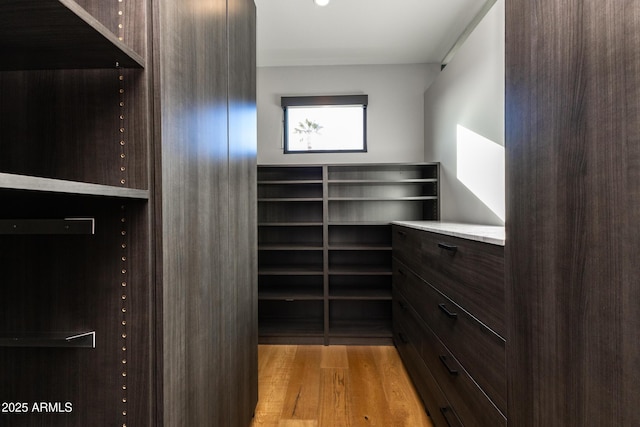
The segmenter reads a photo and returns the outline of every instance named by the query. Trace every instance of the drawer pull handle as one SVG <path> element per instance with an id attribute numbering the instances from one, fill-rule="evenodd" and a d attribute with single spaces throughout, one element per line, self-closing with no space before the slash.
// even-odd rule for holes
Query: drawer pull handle
<path id="1" fill-rule="evenodd" d="M 398 301 L 398 303 L 401 309 L 402 308 L 404 310 L 408 309 L 407 308 L 406 304 L 404 302 L 400 301 Z"/>
<path id="2" fill-rule="evenodd" d="M 447 317 L 455 319 L 456 317 L 457 319 L 457 314 L 456 312 L 452 312 L 447 308 L 445 303 L 441 303 L 439 304 L 438 305 L 439 309 L 447 315 Z"/>
<path id="3" fill-rule="evenodd" d="M 397 232 L 398 234 L 399 235 L 403 237 L 406 237 L 407 233 L 403 231 L 398 230 Z"/>
<path id="4" fill-rule="evenodd" d="M 452 255 L 456 253 L 457 249 L 457 246 L 444 243 L 438 243 L 438 247 L 447 251 Z"/>
<path id="5" fill-rule="evenodd" d="M 402 269 L 398 269 L 398 273 L 402 276 L 406 276 L 406 274 Z"/>
<path id="6" fill-rule="evenodd" d="M 441 407 L 440 411 L 444 418 L 448 426 L 449 427 L 453 427 L 460 426 L 460 422 L 457 422 L 457 418 L 450 407 Z M 452 424 L 450 417 L 454 417 L 454 421 Z"/>
<path id="7" fill-rule="evenodd" d="M 401 332 L 397 334 L 398 335 L 401 341 L 405 344 L 409 343 L 409 339 L 406 336 L 406 335 Z"/>
<path id="8" fill-rule="evenodd" d="M 448 362 L 448 358 L 445 356 L 440 355 L 439 358 L 442 363 L 448 371 L 450 375 L 456 376 L 457 374 L 458 376 L 458 370 L 451 367 Z"/>

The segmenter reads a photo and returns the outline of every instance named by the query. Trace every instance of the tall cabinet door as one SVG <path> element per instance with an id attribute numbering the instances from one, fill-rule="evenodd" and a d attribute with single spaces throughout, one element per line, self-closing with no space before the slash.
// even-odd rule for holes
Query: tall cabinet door
<path id="1" fill-rule="evenodd" d="M 155 59 L 158 72 L 156 83 L 156 117 L 159 133 L 156 137 L 156 221 L 159 226 L 157 266 L 158 282 L 162 289 L 162 301 L 159 307 L 163 341 L 159 356 L 162 390 L 161 423 L 166 426 L 209 426 L 231 427 L 247 425 L 255 407 L 257 376 L 256 304 L 252 300 L 255 289 L 255 249 L 255 210 L 254 206 L 255 118 L 254 86 L 255 70 L 251 52 L 237 50 L 234 44 L 252 46 L 254 17 L 250 9 L 236 1 L 217 0 L 190 2 L 158 1 L 156 12 Z M 246 101 L 246 109 L 239 108 Z"/>
<path id="2" fill-rule="evenodd" d="M 509 400 L 509 424 L 517 427 L 552 425 L 578 426 L 589 425 L 640 426 L 640 345 L 637 334 L 640 329 L 640 225 L 640 1 L 606 1 L 508 0 L 506 11 L 506 104 L 507 198 L 507 264 Z"/>

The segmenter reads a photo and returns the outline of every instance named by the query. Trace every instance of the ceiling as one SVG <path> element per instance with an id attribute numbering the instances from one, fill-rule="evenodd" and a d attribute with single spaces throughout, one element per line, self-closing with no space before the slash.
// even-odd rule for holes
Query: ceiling
<path id="1" fill-rule="evenodd" d="M 483 15 L 488 0 L 333 0 L 325 7 L 316 6 L 312 0 L 255 0 L 257 11 L 257 56 L 258 66 L 287 66 L 385 64 L 441 63 L 468 27 L 472 28 L 477 17 Z"/>

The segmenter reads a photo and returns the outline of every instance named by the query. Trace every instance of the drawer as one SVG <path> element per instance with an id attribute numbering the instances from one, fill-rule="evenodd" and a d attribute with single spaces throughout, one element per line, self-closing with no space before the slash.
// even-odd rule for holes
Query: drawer
<path id="1" fill-rule="evenodd" d="M 432 423 L 437 427 L 454 427 L 462 426 L 432 374 L 427 367 L 422 359 L 422 348 L 420 326 L 413 317 L 408 314 L 406 303 L 394 298 L 394 341 L 404 365 L 418 393 L 421 397 Z"/>
<path id="2" fill-rule="evenodd" d="M 506 418 L 479 387 L 459 362 L 446 348 L 429 328 L 425 326 L 422 331 L 423 335 L 421 339 L 422 345 L 422 357 L 451 405 L 452 409 L 465 427 L 491 427 L 506 426 Z"/>
<path id="3" fill-rule="evenodd" d="M 420 259 L 417 265 L 413 259 L 406 263 L 402 257 L 397 257 L 422 278 L 488 326 L 502 337 L 506 336 L 505 318 L 504 271 L 504 247 L 496 245 L 427 232 L 421 232 L 419 252 Z"/>
<path id="4" fill-rule="evenodd" d="M 506 364 L 505 341 L 478 321 L 457 305 L 430 285 L 419 278 L 401 263 L 394 259 L 393 264 L 393 287 L 410 302 L 412 307 L 443 343 L 455 356 L 474 379 L 502 412 L 506 414 Z"/>
<path id="5" fill-rule="evenodd" d="M 463 425 L 467 427 L 506 427 L 506 418 L 487 397 L 463 368 L 438 339 L 426 324 L 420 320 L 417 314 L 400 294 L 394 290 L 394 327 L 407 332 L 401 336 L 398 332 L 397 340 L 402 343 L 408 343 L 416 345 L 421 354 L 421 358 L 437 384 L 437 389 L 443 393 L 447 406 L 438 408 L 441 415 L 446 416 L 450 425 Z"/>
<path id="6" fill-rule="evenodd" d="M 422 236 L 424 232 L 419 230 L 396 225 L 392 225 L 392 253 L 395 258 L 400 259 L 408 266 L 416 271 L 417 271 L 421 261 L 420 249 Z"/>

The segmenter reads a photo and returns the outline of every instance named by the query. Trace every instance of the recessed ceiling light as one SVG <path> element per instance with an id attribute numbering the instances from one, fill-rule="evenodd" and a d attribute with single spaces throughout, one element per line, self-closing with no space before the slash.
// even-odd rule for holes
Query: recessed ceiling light
<path id="1" fill-rule="evenodd" d="M 328 4 L 330 0 L 314 0 L 314 3 L 319 6 L 324 6 L 328 5 Z"/>

